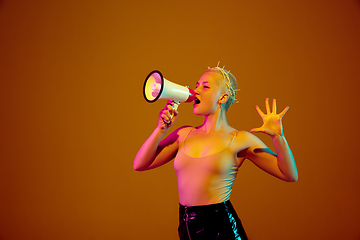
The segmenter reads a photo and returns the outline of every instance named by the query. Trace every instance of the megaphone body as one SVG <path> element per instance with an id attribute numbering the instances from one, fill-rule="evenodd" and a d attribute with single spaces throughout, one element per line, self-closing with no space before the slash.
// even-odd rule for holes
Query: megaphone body
<path id="1" fill-rule="evenodd" d="M 155 71 L 150 72 L 146 78 L 144 83 L 143 90 L 144 97 L 147 101 L 152 103 L 160 99 L 170 99 L 181 102 L 192 102 L 195 98 L 195 94 L 194 90 L 188 88 L 172 82 L 164 78 L 161 72 L 157 70 L 153 70 Z"/>

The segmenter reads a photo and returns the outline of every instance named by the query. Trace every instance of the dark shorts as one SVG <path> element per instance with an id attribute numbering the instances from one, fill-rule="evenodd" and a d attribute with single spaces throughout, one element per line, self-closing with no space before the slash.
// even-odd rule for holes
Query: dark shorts
<path id="1" fill-rule="evenodd" d="M 230 201 L 226 201 L 226 202 L 215 204 L 200 206 L 195 206 L 187 207 L 180 204 L 179 211 L 179 226 L 178 231 L 180 240 L 248 240 L 246 234 L 241 222 L 234 209 Z"/>

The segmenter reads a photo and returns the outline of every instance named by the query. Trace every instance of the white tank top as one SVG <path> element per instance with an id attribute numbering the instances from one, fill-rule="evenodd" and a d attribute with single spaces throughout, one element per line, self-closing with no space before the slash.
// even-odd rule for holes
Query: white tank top
<path id="1" fill-rule="evenodd" d="M 192 128 L 186 136 L 183 142 L 180 144 L 179 149 L 174 161 L 174 168 L 176 172 L 178 181 L 179 200 L 181 205 L 188 206 L 203 205 L 223 202 L 229 200 L 233 184 L 237 174 L 239 166 L 237 159 L 230 148 L 237 134 L 235 134 L 228 146 L 219 152 L 202 157 L 193 157 L 188 155 L 184 147 L 187 137 L 194 128 Z"/>

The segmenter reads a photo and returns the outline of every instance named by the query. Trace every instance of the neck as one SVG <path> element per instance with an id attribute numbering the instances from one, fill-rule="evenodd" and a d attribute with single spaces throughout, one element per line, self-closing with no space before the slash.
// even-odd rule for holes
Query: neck
<path id="1" fill-rule="evenodd" d="M 204 116 L 204 123 L 201 127 L 205 132 L 210 133 L 212 132 L 221 130 L 226 128 L 230 126 L 229 125 L 227 121 L 226 112 L 225 110 L 220 107 L 214 113 L 207 115 Z"/>

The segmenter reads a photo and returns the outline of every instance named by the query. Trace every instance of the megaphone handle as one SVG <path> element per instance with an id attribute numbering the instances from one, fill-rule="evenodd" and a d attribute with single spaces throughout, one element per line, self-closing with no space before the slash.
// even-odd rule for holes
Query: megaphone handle
<path id="1" fill-rule="evenodd" d="M 179 105 L 180 105 L 180 101 L 174 100 L 173 99 L 174 104 L 173 102 L 172 107 L 174 110 L 177 110 Z M 174 116 L 174 112 L 171 116 L 171 120 Z"/>
<path id="2" fill-rule="evenodd" d="M 177 110 L 179 105 L 180 105 L 180 101 L 174 100 L 173 99 L 174 104 L 172 106 L 173 109 L 176 110 Z"/>

